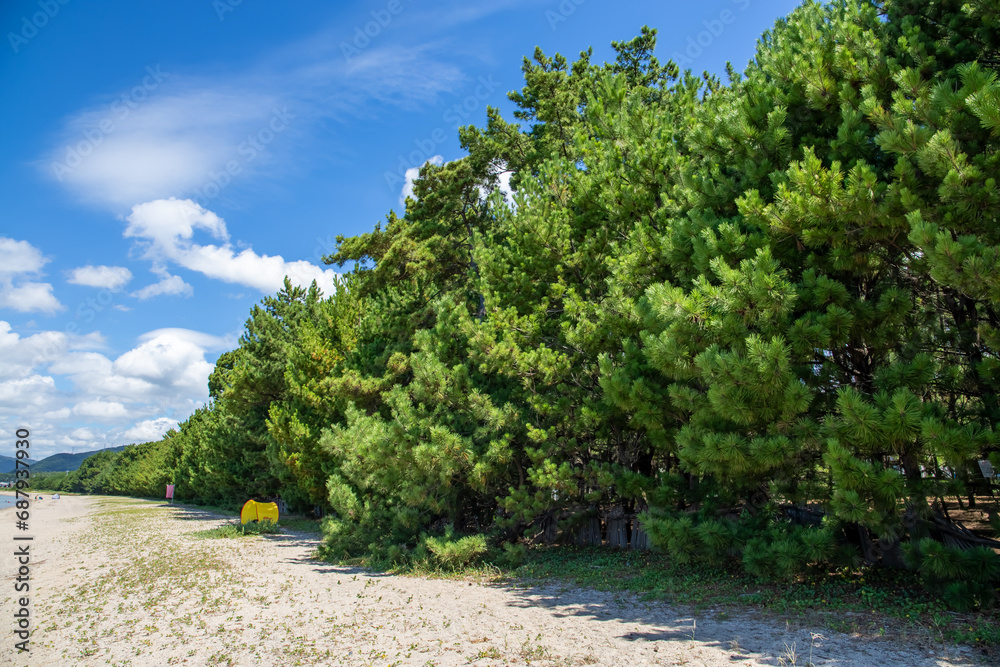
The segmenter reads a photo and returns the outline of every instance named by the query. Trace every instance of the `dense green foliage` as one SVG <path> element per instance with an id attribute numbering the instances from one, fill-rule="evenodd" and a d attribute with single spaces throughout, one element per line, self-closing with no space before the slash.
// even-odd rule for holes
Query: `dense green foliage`
<path id="1" fill-rule="evenodd" d="M 536 53 L 524 63 L 525 88 L 509 95 L 518 108 L 512 123 L 490 108 L 486 127 L 460 130 L 467 157 L 441 166 L 425 165 L 404 213 L 358 237 L 342 238 L 327 263 L 355 267 L 332 296 L 290 286 L 252 311 L 240 348 L 223 356 L 209 382 L 212 401 L 167 438 L 80 470 L 72 488 L 147 494 L 172 478 L 180 496 L 220 502 L 279 495 L 292 505 L 328 510 L 327 541 L 333 556 L 378 553 L 396 561 L 431 552 L 443 563 L 465 563 L 487 547 L 477 533 L 504 540 L 571 533 L 590 512 L 637 514 L 653 545 L 681 562 L 738 560 L 753 576 L 784 577 L 833 565 L 875 563 L 913 568 L 957 607 L 990 601 L 1000 578 L 996 543 L 963 529 L 948 518 L 943 498 L 973 494 L 977 459 L 999 457 L 1000 195 L 996 181 L 1000 159 L 1000 10 L 989 3 L 842 0 L 822 5 L 808 1 L 761 38 L 755 58 L 741 75 L 730 67 L 728 85 L 654 58 L 655 30 L 614 46 L 618 58 L 608 65 Z M 499 185 L 510 174 L 511 197 Z"/>

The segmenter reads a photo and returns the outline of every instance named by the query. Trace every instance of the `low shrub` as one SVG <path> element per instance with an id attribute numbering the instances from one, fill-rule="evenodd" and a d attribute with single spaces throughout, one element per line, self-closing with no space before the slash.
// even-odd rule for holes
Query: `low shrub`
<path id="1" fill-rule="evenodd" d="M 216 528 L 196 532 L 194 535 L 199 538 L 209 539 L 226 538 L 233 538 L 265 534 L 275 534 L 280 533 L 277 522 L 267 519 L 260 521 L 253 521 L 245 524 L 233 523 L 228 523 Z"/>
<path id="2" fill-rule="evenodd" d="M 431 537 L 425 538 L 424 543 L 436 563 L 447 568 L 454 569 L 468 565 L 476 560 L 486 553 L 487 549 L 486 537 L 480 534 L 468 536 L 456 539 L 453 528 L 449 526 L 446 530 L 445 535 L 439 538 Z"/>

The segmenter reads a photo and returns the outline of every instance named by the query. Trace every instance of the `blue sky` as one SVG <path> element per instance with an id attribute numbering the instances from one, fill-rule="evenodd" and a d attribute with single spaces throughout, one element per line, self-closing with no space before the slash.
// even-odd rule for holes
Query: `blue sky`
<path id="1" fill-rule="evenodd" d="M 14 428 L 31 429 L 34 458 L 155 439 L 207 400 L 207 378 L 219 353 L 235 347 L 251 306 L 279 288 L 286 273 L 299 283 L 331 284 L 335 273 L 318 259 L 334 249 L 334 237 L 366 232 L 399 204 L 407 179 L 424 160 L 449 161 L 463 156 L 456 136 L 459 124 L 484 124 L 487 104 L 512 114 L 505 92 L 522 87 L 521 62 L 537 46 L 572 57 L 592 45 L 596 63 L 612 58 L 611 41 L 631 39 L 645 23 L 659 30 L 658 58 L 721 74 L 727 60 L 743 70 L 761 33 L 798 3 L 782 0 L 705 0 L 701 2 L 614 2 L 603 0 L 495 0 L 489 3 L 403 0 L 339 3 L 304 0 L 289 7 L 253 0 L 163 0 L 157 1 L 7 0 L 0 9 L 5 43 L 0 48 L 0 87 L 7 92 L 0 116 L 7 131 L 0 166 L 0 194 L 5 208 L 0 229 L 0 430 L 13 447 Z"/>

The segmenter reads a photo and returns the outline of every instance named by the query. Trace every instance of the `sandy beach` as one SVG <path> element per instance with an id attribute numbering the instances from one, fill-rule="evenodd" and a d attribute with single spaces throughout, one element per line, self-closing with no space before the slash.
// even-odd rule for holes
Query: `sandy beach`
<path id="1" fill-rule="evenodd" d="M 971 649 L 909 642 L 904 645 L 823 631 L 821 638 L 808 628 L 790 627 L 746 613 L 723 618 L 712 609 L 695 616 L 661 603 L 642 602 L 629 596 L 565 587 L 530 587 L 387 575 L 335 566 L 313 559 L 317 536 L 291 534 L 235 539 L 197 539 L 192 533 L 223 524 L 226 518 L 189 508 L 138 500 L 65 496 L 59 500 L 32 502 L 30 530 L 16 531 L 13 512 L 0 512 L 0 537 L 11 554 L 14 534 L 30 536 L 33 628 L 30 656 L 14 653 L 14 635 L 5 632 L 2 664 L 35 665 L 616 665 L 830 665 L 866 667 L 904 665 L 916 667 L 981 664 Z M 3 615 L 12 620 L 15 558 L 3 558 Z"/>

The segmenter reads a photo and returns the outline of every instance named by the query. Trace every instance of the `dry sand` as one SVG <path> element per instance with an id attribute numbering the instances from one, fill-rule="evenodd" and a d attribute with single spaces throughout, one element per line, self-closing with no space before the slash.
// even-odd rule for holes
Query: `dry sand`
<path id="1" fill-rule="evenodd" d="M 914 666 L 982 664 L 968 648 L 873 641 L 827 631 L 818 639 L 811 632 L 747 614 L 722 620 L 711 609 L 696 616 L 663 604 L 641 602 L 632 597 L 563 587 L 541 588 L 386 575 L 335 566 L 311 559 L 317 538 L 306 535 L 284 535 L 234 539 L 195 539 L 190 533 L 221 525 L 225 518 L 184 507 L 124 499 L 69 497 L 45 500 L 31 503 L 33 632 L 31 656 L 15 655 L 13 635 L 5 632 L 0 657 L 3 664 L 32 665 L 576 665 L 771 665 Z M 9 555 L 2 559 L 4 618 L 12 619 L 15 560 Z M 10 510 L 0 512 L 0 539 L 12 555 L 15 518 Z"/>

